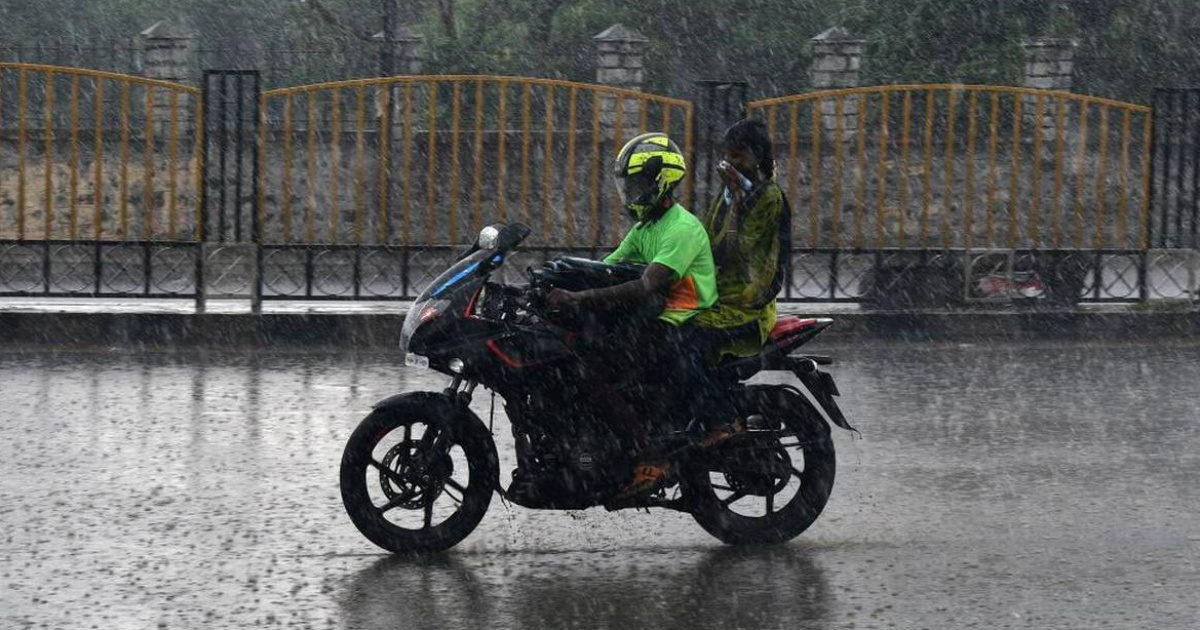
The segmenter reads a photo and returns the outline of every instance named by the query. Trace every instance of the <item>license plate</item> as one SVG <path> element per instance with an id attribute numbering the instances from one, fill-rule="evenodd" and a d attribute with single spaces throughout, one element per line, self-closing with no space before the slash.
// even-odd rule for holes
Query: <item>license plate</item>
<path id="1" fill-rule="evenodd" d="M 425 369 L 429 369 L 429 360 L 427 357 L 415 354 L 409 353 L 405 355 L 405 366 L 414 367 Z"/>

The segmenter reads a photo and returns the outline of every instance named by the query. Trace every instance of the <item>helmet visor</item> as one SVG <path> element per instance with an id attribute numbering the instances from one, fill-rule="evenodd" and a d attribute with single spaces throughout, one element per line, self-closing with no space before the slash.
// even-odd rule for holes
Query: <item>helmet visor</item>
<path id="1" fill-rule="evenodd" d="M 622 205 L 627 205 L 631 203 L 642 202 L 642 198 L 653 194 L 654 190 L 654 182 L 645 177 L 635 176 L 614 176 L 614 183 Z"/>

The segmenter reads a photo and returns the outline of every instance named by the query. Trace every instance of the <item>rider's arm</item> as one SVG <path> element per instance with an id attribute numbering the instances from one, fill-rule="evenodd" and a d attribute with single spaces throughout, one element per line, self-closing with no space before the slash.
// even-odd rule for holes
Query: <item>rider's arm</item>
<path id="1" fill-rule="evenodd" d="M 578 309 L 586 310 L 661 313 L 666 306 L 672 285 L 682 277 L 701 251 L 708 251 L 709 241 L 703 227 L 697 223 L 692 227 L 669 231 L 656 237 L 650 245 L 643 244 L 639 253 L 644 259 L 649 258 L 649 263 L 641 278 L 615 286 L 572 293 L 556 290 L 550 296 L 551 305 L 564 306 L 569 304 Z"/>
<path id="2" fill-rule="evenodd" d="M 626 236 L 615 250 L 603 259 L 603 263 L 612 264 L 623 262 L 630 258 L 634 249 L 629 235 Z"/>
<path id="3" fill-rule="evenodd" d="M 602 310 L 606 311 L 627 310 L 641 311 L 642 309 L 660 311 L 665 307 L 667 297 L 674 280 L 675 272 L 665 265 L 658 263 L 651 263 L 645 270 L 642 276 L 638 279 L 610 287 L 580 291 L 572 294 L 573 301 L 578 308 L 586 310 Z"/>

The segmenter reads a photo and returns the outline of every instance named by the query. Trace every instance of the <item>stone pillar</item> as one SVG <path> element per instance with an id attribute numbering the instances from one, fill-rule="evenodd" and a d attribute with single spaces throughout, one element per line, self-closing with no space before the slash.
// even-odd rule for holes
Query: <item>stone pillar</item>
<path id="1" fill-rule="evenodd" d="M 196 35 L 189 29 L 160 20 L 141 33 L 142 53 L 142 72 L 146 78 L 184 84 L 192 84 L 192 75 L 197 65 L 195 41 Z M 156 135 L 161 138 L 168 134 L 171 118 L 170 93 L 166 90 L 156 90 L 154 94 L 153 113 Z M 180 98 L 178 116 L 181 129 L 186 128 L 194 105 Z"/>
<path id="2" fill-rule="evenodd" d="M 1025 58 L 1023 86 L 1029 88 L 1070 92 L 1073 84 L 1073 59 L 1077 42 L 1071 39 L 1051 38 L 1038 38 L 1022 42 Z M 1045 139 L 1054 139 L 1056 133 L 1055 116 L 1057 101 L 1050 99 L 1043 99 L 1044 106 L 1041 124 Z M 1028 95 L 1022 99 L 1023 123 L 1033 125 L 1036 118 L 1036 97 Z"/>
<path id="3" fill-rule="evenodd" d="M 845 28 L 834 26 L 810 40 L 812 49 L 811 84 L 814 89 L 825 90 L 858 87 L 860 67 L 865 41 L 858 38 Z M 842 99 L 842 128 L 843 138 L 854 136 L 857 132 L 859 96 L 847 96 Z M 824 99 L 821 104 L 822 126 L 831 135 L 837 129 L 837 99 Z"/>
<path id="4" fill-rule="evenodd" d="M 398 26 L 395 30 L 390 42 L 386 41 L 382 31 L 373 35 L 371 40 L 381 47 L 389 45 L 393 46 L 393 71 L 395 75 L 418 75 L 422 73 L 425 52 L 424 47 L 425 36 L 405 26 Z M 398 136 L 394 134 L 401 130 L 404 92 L 398 83 L 390 91 L 393 139 Z M 380 99 L 375 96 L 375 117 L 381 117 Z M 414 108 L 418 106 L 414 102 Z"/>
<path id="5" fill-rule="evenodd" d="M 650 41 L 640 33 L 621 24 L 615 24 L 593 38 L 597 48 L 597 61 L 596 82 L 602 84 L 637 91 L 642 91 L 645 78 L 645 55 Z M 625 98 L 623 103 L 621 139 L 627 140 L 636 135 L 640 125 L 640 103 L 639 99 Z M 600 115 L 604 138 L 611 139 L 615 137 L 617 118 L 616 96 L 602 95 L 600 101 Z"/>
<path id="6" fill-rule="evenodd" d="M 1073 59 L 1077 42 L 1071 39 L 1040 38 L 1022 42 L 1025 55 L 1024 79 L 1023 86 L 1031 88 L 1067 91 L 1071 91 L 1073 80 Z"/>
<path id="7" fill-rule="evenodd" d="M 394 47 L 394 72 L 398 75 L 417 75 L 422 73 L 424 57 L 424 43 L 425 37 L 406 26 L 398 26 L 395 31 L 390 41 L 390 45 Z M 381 46 L 389 44 L 384 41 L 384 34 L 382 31 L 372 36 L 372 40 Z"/>

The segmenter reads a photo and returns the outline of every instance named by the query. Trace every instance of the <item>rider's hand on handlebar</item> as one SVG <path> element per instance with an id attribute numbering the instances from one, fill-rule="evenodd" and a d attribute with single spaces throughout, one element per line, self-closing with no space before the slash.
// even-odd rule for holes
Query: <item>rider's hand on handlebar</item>
<path id="1" fill-rule="evenodd" d="M 559 289 L 552 289 L 546 297 L 546 304 L 549 309 L 553 311 L 575 311 L 578 302 L 575 293 Z"/>

